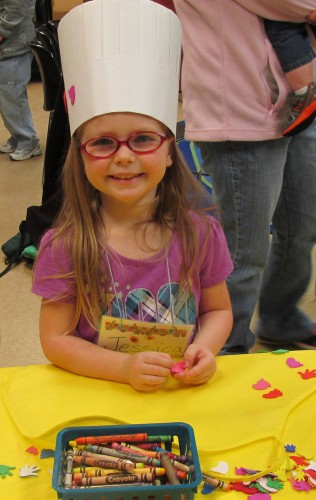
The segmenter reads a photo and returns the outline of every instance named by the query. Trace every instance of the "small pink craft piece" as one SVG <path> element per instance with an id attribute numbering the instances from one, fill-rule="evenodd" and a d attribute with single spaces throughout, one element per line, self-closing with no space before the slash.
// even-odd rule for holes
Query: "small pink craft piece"
<path id="1" fill-rule="evenodd" d="M 263 395 L 263 398 L 270 399 L 277 398 L 284 395 L 283 394 L 279 389 L 275 389 L 271 391 L 270 392 Z"/>
<path id="2" fill-rule="evenodd" d="M 312 487 L 308 482 L 304 481 L 296 481 L 289 478 L 289 482 L 290 482 L 294 490 L 298 491 L 302 491 L 309 492 L 312 488 Z"/>
<path id="3" fill-rule="evenodd" d="M 248 496 L 248 500 L 271 500 L 271 498 L 270 494 L 264 493 L 256 493 Z"/>
<path id="4" fill-rule="evenodd" d="M 186 362 L 184 361 L 177 361 L 179 362 L 175 362 L 171 369 L 171 374 L 175 374 L 184 372 L 186 368 Z"/>
<path id="5" fill-rule="evenodd" d="M 70 99 L 71 105 L 74 105 L 75 101 L 76 94 L 75 91 L 75 86 L 73 85 L 69 88 L 68 93 Z"/>
<path id="6" fill-rule="evenodd" d="M 287 358 L 286 362 L 287 366 L 289 366 L 291 368 L 297 368 L 303 366 L 303 364 L 296 360 L 294 359 L 296 358 Z"/>
<path id="7" fill-rule="evenodd" d="M 262 378 L 261 379 L 256 382 L 256 383 L 252 385 L 253 388 L 257 390 L 264 390 L 270 387 L 271 387 L 270 383 Z"/>

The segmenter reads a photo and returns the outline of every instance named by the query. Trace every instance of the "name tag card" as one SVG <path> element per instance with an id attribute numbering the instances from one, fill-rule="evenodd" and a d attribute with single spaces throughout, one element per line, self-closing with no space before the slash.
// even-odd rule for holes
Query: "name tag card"
<path id="1" fill-rule="evenodd" d="M 194 325 L 180 324 L 167 324 L 138 321 L 126 319 L 115 318 L 108 316 L 102 316 L 98 344 L 103 347 L 110 350 L 132 354 L 145 351 L 154 351 L 168 353 L 173 357 L 182 357 L 190 341 L 194 331 Z"/>

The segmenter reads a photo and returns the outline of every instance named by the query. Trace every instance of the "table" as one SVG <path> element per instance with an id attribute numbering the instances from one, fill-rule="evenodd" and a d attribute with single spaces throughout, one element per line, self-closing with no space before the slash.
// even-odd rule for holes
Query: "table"
<path id="1" fill-rule="evenodd" d="M 83 425 L 102 425 L 170 422 L 185 422 L 193 426 L 202 469 L 214 475 L 210 469 L 225 461 L 229 470 L 224 476 L 224 480 L 237 479 L 235 467 L 244 467 L 262 471 L 282 468 L 290 453 L 285 451 L 284 445 L 293 444 L 297 448 L 295 453 L 316 461 L 316 355 L 314 351 L 277 352 L 265 353 L 219 357 L 217 374 L 207 385 L 195 387 L 183 387 L 171 377 L 164 389 L 154 393 L 139 393 L 126 385 L 82 377 L 69 373 L 50 365 L 4 368 L 0 369 L 0 406 L 1 440 L 0 464 L 15 467 L 11 475 L 0 479 L 0 497 L 12 500 L 56 500 L 57 496 L 51 485 L 51 471 L 53 467 L 53 458 L 40 458 L 43 450 L 54 449 L 56 434 L 63 427 Z M 289 481 L 285 481 L 283 489 L 272 496 L 276 500 L 302 498 L 303 493 L 294 491 Z M 228 492 L 217 490 L 212 495 L 212 499 L 242 500 L 248 498 L 247 494 L 233 490 Z M 37 476 L 24 478 L 19 476 L 19 470 L 26 464 L 40 467 Z M 39 450 L 39 455 L 34 455 L 25 450 L 33 446 Z M 206 499 L 199 488 L 196 500 Z M 263 397 L 270 393 L 276 397 Z"/>

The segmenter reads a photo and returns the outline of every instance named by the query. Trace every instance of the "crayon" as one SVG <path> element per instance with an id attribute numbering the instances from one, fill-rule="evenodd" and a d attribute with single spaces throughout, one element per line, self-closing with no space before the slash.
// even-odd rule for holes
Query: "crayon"
<path id="1" fill-rule="evenodd" d="M 151 483 L 154 479 L 154 474 L 115 474 L 117 475 L 112 475 L 101 477 L 94 477 L 82 478 L 77 481 L 76 480 L 76 484 L 80 486 L 107 485 L 116 484 L 116 485 L 125 484 L 132 484 L 138 482 L 144 482 Z"/>
<path id="2" fill-rule="evenodd" d="M 134 442 L 135 446 L 137 446 L 142 449 L 153 450 L 151 451 L 156 451 L 155 449 L 156 447 L 161 448 L 161 442 L 154 442 L 146 443 L 142 443 Z"/>
<path id="3" fill-rule="evenodd" d="M 115 484 L 110 484 L 106 485 L 106 488 L 110 488 L 127 487 L 131 484 L 132 484 L 133 487 L 144 486 L 149 487 L 147 486 L 151 483 L 137 482 L 135 483 L 129 483 Z M 88 487 L 81 485 L 77 485 L 74 481 L 71 488 L 74 489 L 85 489 Z M 94 488 L 95 489 L 100 488 L 104 488 L 104 485 L 91 485 L 90 488 Z M 123 498 L 121 497 L 117 497 L 117 500 L 123 500 Z M 101 498 L 105 498 L 107 497 L 103 497 Z"/>
<path id="4" fill-rule="evenodd" d="M 74 448 L 74 456 L 81 456 L 94 458 L 100 460 L 107 460 L 119 463 L 120 462 L 122 462 L 122 460 L 125 460 L 125 457 L 118 457 L 102 454 L 98 454 L 88 451 L 84 450 L 80 450 L 76 448 L 75 450 Z"/>
<path id="5" fill-rule="evenodd" d="M 72 484 L 72 470 L 74 453 L 72 448 L 68 448 L 67 452 L 66 453 L 65 467 L 64 482 L 64 488 L 66 489 L 70 489 Z"/>
<path id="6" fill-rule="evenodd" d="M 114 469 L 102 469 L 94 467 L 88 467 L 83 466 L 72 469 L 73 475 L 78 474 L 84 474 L 84 477 L 105 476 L 105 475 L 114 474 L 118 471 Z M 159 477 L 166 475 L 165 469 L 161 467 L 145 467 L 140 468 L 136 467 L 130 472 L 131 474 L 148 473 L 152 473 Z M 177 478 L 185 481 L 187 478 L 187 472 L 175 470 Z"/>
<path id="7" fill-rule="evenodd" d="M 139 462 L 146 463 L 147 461 L 146 456 L 137 453 L 133 453 L 128 447 L 128 451 L 124 451 L 113 448 L 95 445 L 78 445 L 78 449 L 84 449 L 84 450 L 103 455 L 107 455 L 120 458 L 124 458 L 130 460 L 134 462 Z M 150 464 L 153 465 L 155 464 Z"/>
<path id="8" fill-rule="evenodd" d="M 73 478 L 76 474 L 83 475 L 83 477 L 103 476 L 113 474 L 117 474 L 119 470 L 115 469 L 103 469 L 96 467 L 89 467 L 81 466 L 79 467 L 74 467 L 72 470 Z"/>
<path id="9" fill-rule="evenodd" d="M 175 468 L 185 472 L 188 473 L 192 471 L 191 467 L 187 465 L 170 458 L 171 457 L 168 457 Z"/>
<path id="10" fill-rule="evenodd" d="M 160 466 L 160 460 L 159 460 L 155 458 L 149 457 L 144 453 L 147 450 L 142 450 L 141 449 L 142 453 L 135 450 L 132 452 L 130 447 L 127 447 L 115 442 L 111 444 L 112 448 L 127 454 L 133 453 L 133 455 L 138 457 L 138 461 L 144 463 L 148 465 L 156 466 Z"/>
<path id="11" fill-rule="evenodd" d="M 230 490 L 230 486 L 229 483 L 227 483 L 219 479 L 214 478 L 203 473 L 202 474 L 202 479 L 208 484 L 209 484 L 214 487 L 217 488 L 221 489 L 225 491 L 229 491 Z"/>
<path id="12" fill-rule="evenodd" d="M 105 436 L 85 436 L 76 438 L 75 441 L 78 444 L 94 444 L 109 443 L 117 441 L 126 441 L 130 442 L 139 441 L 145 441 L 148 437 L 148 433 L 138 433 L 134 434 L 111 435 Z"/>
<path id="13" fill-rule="evenodd" d="M 117 443 L 113 443 L 112 442 L 111 447 L 115 449 L 119 449 L 127 451 L 128 450 L 132 450 L 132 452 L 136 452 L 138 454 L 147 456 L 153 458 L 159 459 L 159 452 L 154 451 L 150 450 L 145 450 L 141 448 L 131 445 L 126 444 L 128 443 L 123 443 L 119 444 Z"/>
<path id="14" fill-rule="evenodd" d="M 161 435 L 159 436 L 148 436 L 147 439 L 148 442 L 162 441 L 163 442 L 173 442 L 173 436 L 169 435 Z M 122 439 L 122 441 L 128 441 L 123 439 Z M 145 440 L 146 439 L 142 440 L 145 441 Z M 141 439 L 140 441 L 142 441 Z"/>
<path id="15" fill-rule="evenodd" d="M 88 465 L 95 466 L 103 468 L 108 468 L 122 470 L 126 472 L 131 472 L 134 467 L 133 462 L 121 459 L 117 462 L 112 460 L 96 459 L 91 457 L 79 456 L 73 456 L 73 462 L 77 464 L 84 465 Z"/>
<path id="16" fill-rule="evenodd" d="M 176 475 L 176 473 L 172 464 L 171 460 L 168 455 L 167 453 L 161 453 L 161 457 L 160 458 L 163 468 L 165 468 L 168 479 L 171 484 L 180 484 L 180 482 Z"/>
<path id="17" fill-rule="evenodd" d="M 155 451 L 160 452 L 167 452 L 169 457 L 182 463 L 187 464 L 189 461 L 190 463 L 190 457 L 186 455 L 177 455 L 169 451 L 157 446 L 156 448 L 155 446 Z"/>
<path id="18" fill-rule="evenodd" d="M 102 477 L 110 475 L 117 474 L 117 470 L 90 468 L 94 470 L 87 470 L 84 472 L 77 472 L 73 468 L 73 474 L 72 479 L 76 481 L 82 478 L 91 477 Z M 141 470 L 135 469 L 130 473 L 135 475 L 140 476 L 144 474 L 152 474 L 155 476 L 165 476 L 165 468 L 146 468 Z"/>

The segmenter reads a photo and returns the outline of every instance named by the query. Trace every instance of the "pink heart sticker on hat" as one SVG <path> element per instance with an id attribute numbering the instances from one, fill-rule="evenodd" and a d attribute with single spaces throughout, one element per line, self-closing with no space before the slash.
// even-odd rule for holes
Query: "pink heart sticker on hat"
<path id="1" fill-rule="evenodd" d="M 73 104 L 74 106 L 76 96 L 75 87 L 73 84 L 69 89 L 68 92 L 69 98 L 72 106 Z"/>

